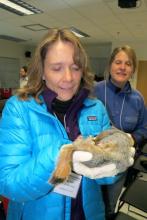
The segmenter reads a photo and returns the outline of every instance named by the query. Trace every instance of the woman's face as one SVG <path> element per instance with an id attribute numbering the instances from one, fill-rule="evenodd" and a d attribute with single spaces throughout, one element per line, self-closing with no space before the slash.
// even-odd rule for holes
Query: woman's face
<path id="1" fill-rule="evenodd" d="M 130 60 L 128 56 L 124 51 L 119 51 L 121 52 L 117 53 L 111 65 L 110 70 L 111 79 L 114 83 L 115 84 L 119 87 L 122 88 L 131 77 L 133 74 L 133 64 L 131 60 Z"/>
<path id="2" fill-rule="evenodd" d="M 69 100 L 75 95 L 79 88 L 82 76 L 82 72 L 80 68 L 75 64 L 73 59 L 74 53 L 74 48 L 72 44 L 73 43 L 67 42 L 58 41 L 55 43 L 49 48 L 44 61 L 44 70 L 43 79 L 45 80 L 46 84 L 47 87 L 56 93 L 57 93 L 57 99 L 62 100 L 60 101 L 65 101 Z"/>
<path id="3" fill-rule="evenodd" d="M 21 68 L 20 71 L 20 77 L 25 77 L 27 74 L 24 69 L 25 68 Z"/>

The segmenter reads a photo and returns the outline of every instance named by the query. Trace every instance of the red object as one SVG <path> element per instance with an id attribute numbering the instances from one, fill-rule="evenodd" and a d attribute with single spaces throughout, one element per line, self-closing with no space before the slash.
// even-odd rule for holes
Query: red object
<path id="1" fill-rule="evenodd" d="M 3 197 L 2 198 L 3 205 L 4 209 L 6 215 L 7 214 L 8 204 L 9 200 L 7 198 Z"/>
<path id="2" fill-rule="evenodd" d="M 12 94 L 12 89 L 10 88 L 2 88 L 0 89 L 1 97 L 2 99 L 6 99 L 10 97 Z"/>

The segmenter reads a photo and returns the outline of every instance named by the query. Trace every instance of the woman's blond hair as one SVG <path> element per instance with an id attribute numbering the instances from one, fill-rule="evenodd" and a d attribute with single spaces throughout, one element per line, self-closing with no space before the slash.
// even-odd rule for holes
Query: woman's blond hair
<path id="1" fill-rule="evenodd" d="M 39 95 L 41 94 L 45 87 L 45 83 L 42 78 L 44 69 L 44 61 L 49 48 L 57 41 L 70 42 L 73 44 L 74 48 L 74 55 L 73 59 L 76 65 L 77 64 L 81 69 L 82 73 L 83 73 L 80 87 L 81 86 L 90 90 L 92 89 L 94 75 L 90 72 L 89 68 L 88 59 L 85 51 L 78 38 L 69 30 L 64 28 L 62 29 L 57 29 L 53 28 L 48 30 L 48 32 L 37 47 L 32 61 L 28 68 L 28 81 L 27 86 L 21 89 L 17 90 L 17 95 L 22 99 L 28 99 L 30 96 L 35 98 L 37 102 L 41 100 L 39 100 Z"/>

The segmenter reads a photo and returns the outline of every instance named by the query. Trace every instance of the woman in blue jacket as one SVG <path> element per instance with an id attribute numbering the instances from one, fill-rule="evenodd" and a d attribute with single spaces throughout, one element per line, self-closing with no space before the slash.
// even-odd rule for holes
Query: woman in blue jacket
<path id="1" fill-rule="evenodd" d="M 138 148 L 142 146 L 142 145 L 147 139 L 147 109 L 146 109 L 143 97 L 138 91 L 132 88 L 129 81 L 136 71 L 137 65 L 136 55 L 134 51 L 131 47 L 126 45 L 127 46 L 118 47 L 114 49 L 112 53 L 109 61 L 107 70 L 106 75 L 106 80 L 97 83 L 94 89 L 94 94 L 102 101 L 106 108 L 108 112 L 111 122 L 111 124 L 119 129 L 131 134 L 135 142 L 135 146 Z M 119 181 L 112 185 L 104 187 L 104 196 L 105 200 L 106 208 L 107 219 L 114 219 L 114 215 L 113 215 L 118 197 L 121 191 L 125 178 L 120 178 Z"/>
<path id="2" fill-rule="evenodd" d="M 0 194 L 10 199 L 7 220 L 105 220 L 104 206 L 101 191 L 100 184 L 112 183 L 116 180 L 114 164 L 95 168 L 94 171 L 93 180 L 86 174 L 80 179 L 77 174 L 76 178 L 80 187 L 73 190 L 77 192 L 76 198 L 72 198 L 72 195 L 67 195 L 68 191 L 65 183 L 65 188 L 60 192 L 48 181 L 53 173 L 60 150 L 64 145 L 72 142 L 80 135 L 86 137 L 90 135 L 96 135 L 110 127 L 107 113 L 102 103 L 96 99 L 90 97 L 90 93 L 93 83 L 93 76 L 89 71 L 87 63 L 87 57 L 84 50 L 77 37 L 67 29 L 50 29 L 48 34 L 44 38 L 37 47 L 34 58 L 28 70 L 29 75 L 28 84 L 23 88 L 19 89 L 17 95 L 10 98 L 5 105 L 0 123 Z M 83 158 L 88 158 L 86 152 L 74 152 L 77 156 L 77 161 L 82 162 Z M 89 168 L 92 175 L 93 173 L 93 168 Z"/>

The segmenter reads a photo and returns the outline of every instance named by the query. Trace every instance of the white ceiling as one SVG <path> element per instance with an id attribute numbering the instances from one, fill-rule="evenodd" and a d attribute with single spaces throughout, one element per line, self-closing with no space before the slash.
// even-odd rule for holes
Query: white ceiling
<path id="1" fill-rule="evenodd" d="M 9 12 L 3 9 L 0 9 L 0 35 L 6 35 L 23 39 L 26 41 L 20 44 L 29 45 L 33 45 L 37 43 L 48 30 L 33 31 L 26 29 L 22 26 L 34 24 L 40 24 L 45 26 L 49 28 L 52 27 L 69 27 L 73 26 L 90 35 L 90 38 L 81 39 L 87 43 L 119 41 L 146 42 L 147 40 L 147 0 L 140 0 L 138 7 L 131 9 L 123 9 L 118 7 L 118 0 L 26 0 L 24 1 L 44 11 L 44 13 L 35 15 L 23 16 L 19 16 Z"/>

